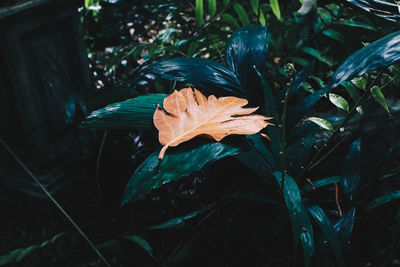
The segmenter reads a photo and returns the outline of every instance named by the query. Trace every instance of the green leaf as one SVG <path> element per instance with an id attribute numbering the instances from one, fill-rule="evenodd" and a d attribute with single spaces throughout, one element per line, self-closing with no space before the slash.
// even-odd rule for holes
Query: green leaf
<path id="1" fill-rule="evenodd" d="M 305 53 L 310 55 L 316 58 L 322 62 L 328 65 L 328 66 L 332 66 L 334 64 L 332 60 L 328 58 L 322 56 L 320 51 L 317 50 L 313 48 L 309 47 L 303 47 L 301 50 Z"/>
<path id="2" fill-rule="evenodd" d="M 260 77 L 263 88 L 264 93 L 265 109 L 265 114 L 270 117 L 274 117 L 272 123 L 278 125 L 280 120 L 279 119 L 276 107 L 274 98 L 272 94 L 272 91 L 268 83 L 264 78 L 257 68 L 254 68 L 259 77 Z M 272 126 L 268 127 L 267 130 L 270 140 L 271 138 L 271 143 L 272 151 L 276 160 L 280 159 L 280 153 L 282 150 L 281 129 L 273 124 Z"/>
<path id="3" fill-rule="evenodd" d="M 146 230 L 166 229 L 173 228 L 181 227 L 185 226 L 185 221 L 186 221 L 195 217 L 205 210 L 206 209 L 201 209 L 203 210 L 199 210 L 195 211 L 183 216 L 171 219 L 161 224 L 153 226 L 146 228 Z"/>
<path id="4" fill-rule="evenodd" d="M 200 142 L 189 142 L 182 144 L 175 148 L 170 148 L 164 159 L 160 162 L 158 159 L 159 150 L 151 154 L 136 170 L 126 186 L 122 201 L 122 205 L 141 199 L 152 190 L 158 188 L 162 185 L 181 178 L 201 169 L 207 163 L 218 160 L 224 157 L 233 155 L 239 153 L 240 148 L 226 143 L 197 140 Z"/>
<path id="5" fill-rule="evenodd" d="M 80 125 L 81 128 L 97 129 L 127 129 L 131 130 L 144 129 L 153 129 L 153 116 L 158 104 L 162 105 L 163 99 L 168 95 L 164 94 L 150 94 L 141 96 L 121 102 L 111 104 L 98 110 L 92 112 Z"/>
<path id="6" fill-rule="evenodd" d="M 200 45 L 198 41 L 194 41 L 196 42 L 192 42 L 189 46 L 187 51 L 187 55 L 190 57 L 191 57 L 195 54 L 197 49 L 198 49 L 199 45 Z"/>
<path id="7" fill-rule="evenodd" d="M 386 100 L 382 92 L 378 86 L 373 86 L 370 90 L 370 91 L 376 102 L 377 102 L 390 114 L 389 108 L 386 102 Z"/>
<path id="8" fill-rule="evenodd" d="M 208 6 L 209 14 L 211 18 L 215 16 L 217 8 L 217 4 L 216 0 L 208 0 Z"/>
<path id="9" fill-rule="evenodd" d="M 278 20 L 282 20 L 281 15 L 279 4 L 279 1 L 277 0 L 270 0 L 270 5 L 273 12 Z"/>
<path id="10" fill-rule="evenodd" d="M 223 6 L 227 6 L 230 2 L 230 0 L 223 0 Z"/>
<path id="11" fill-rule="evenodd" d="M 333 131 L 333 127 L 331 123 L 328 121 L 324 119 L 316 117 L 310 117 L 305 120 L 307 120 L 311 121 L 315 123 L 321 127 L 328 130 Z"/>
<path id="12" fill-rule="evenodd" d="M 331 244 L 336 258 L 337 258 L 338 262 L 343 262 L 343 256 L 342 247 L 341 247 L 337 233 L 333 227 L 329 219 L 323 210 L 318 205 L 314 205 L 307 208 L 309 212 L 315 220 L 325 235 L 327 239 Z"/>
<path id="13" fill-rule="evenodd" d="M 329 100 L 337 107 L 348 112 L 349 112 L 349 104 L 344 98 L 339 95 L 333 93 L 329 93 Z"/>
<path id="14" fill-rule="evenodd" d="M 340 42 L 344 44 L 345 42 L 345 36 L 341 33 L 335 30 L 331 29 L 326 29 L 328 30 L 325 30 L 321 33 L 328 37 L 330 37 L 330 38 Z"/>
<path id="15" fill-rule="evenodd" d="M 152 258 L 156 259 L 153 253 L 153 249 L 152 248 L 147 241 L 140 237 L 136 235 L 131 235 L 133 236 L 125 236 L 123 237 L 129 240 L 134 242 L 144 249 Z"/>
<path id="16" fill-rule="evenodd" d="M 390 202 L 396 199 L 399 199 L 400 197 L 400 190 L 398 190 L 393 192 L 392 192 L 383 196 L 376 198 L 366 206 L 366 211 L 369 211 L 379 206 Z"/>
<path id="17" fill-rule="evenodd" d="M 203 0 L 196 0 L 196 5 L 195 9 L 196 21 L 197 26 L 200 27 L 204 24 L 204 15 Z"/>
<path id="18" fill-rule="evenodd" d="M 237 3 L 233 5 L 233 7 L 238 16 L 240 21 L 241 21 L 242 25 L 246 25 L 250 24 L 250 21 L 246 12 L 244 8 L 241 4 Z"/>
<path id="19" fill-rule="evenodd" d="M 230 25 L 230 26 L 234 28 L 232 29 L 236 29 L 240 28 L 240 26 L 233 16 L 227 13 L 223 13 L 221 16 L 221 21 L 226 23 Z"/>
<path id="20" fill-rule="evenodd" d="M 254 14 L 258 16 L 259 14 L 259 21 L 261 25 L 265 26 L 266 24 L 266 20 L 261 8 L 259 9 L 259 0 L 250 0 L 250 1 Z M 260 12 L 260 14 L 257 13 Z"/>
<path id="21" fill-rule="evenodd" d="M 345 88 L 349 95 L 352 99 L 355 102 L 359 101 L 359 100 L 361 97 L 356 87 L 350 81 L 346 81 L 342 83 L 343 87 Z"/>
<path id="22" fill-rule="evenodd" d="M 310 191 L 327 185 L 335 183 L 340 183 L 341 181 L 341 180 L 340 176 L 331 176 L 333 177 L 328 177 L 312 181 L 313 185 L 313 188 L 310 184 L 306 184 L 303 188 L 304 191 L 306 192 L 310 192 Z"/>
<path id="23" fill-rule="evenodd" d="M 350 20 L 344 19 L 342 19 L 338 21 L 337 20 L 336 24 L 348 26 L 353 27 L 361 28 L 371 30 L 376 30 L 375 27 L 369 24 L 363 22 L 357 21 L 355 21 L 351 19 Z"/>
<path id="24" fill-rule="evenodd" d="M 300 240 L 302 245 L 306 261 L 306 266 L 309 266 L 311 257 L 314 251 L 314 242 L 313 231 L 310 219 L 301 197 L 300 191 L 295 181 L 290 175 L 286 174 L 284 180 L 283 196 L 285 200 L 286 206 L 288 210 L 292 224 L 294 237 L 294 243 L 296 248 Z M 280 187 L 282 186 L 281 182 L 282 174 L 281 172 L 274 172 L 275 179 Z"/>
<path id="25" fill-rule="evenodd" d="M 266 145 L 265 144 L 266 141 L 265 138 L 258 134 L 254 134 L 256 135 L 246 135 L 246 137 L 250 143 L 250 145 L 252 149 L 260 154 L 269 166 L 271 166 L 274 170 L 278 167 L 274 158 L 270 151 L 268 150 Z M 240 153 L 238 156 L 240 157 L 240 155 L 246 153 L 245 151 L 244 153 Z M 255 160 L 253 161 L 258 161 L 254 159 L 250 159 L 250 161 Z M 262 165 L 261 168 L 263 167 Z"/>
<path id="26" fill-rule="evenodd" d="M 327 9 L 319 7 L 317 10 L 319 15 L 325 24 L 330 24 L 332 22 L 332 18 L 329 11 Z"/>
<path id="27" fill-rule="evenodd" d="M 364 90 L 366 89 L 367 82 L 366 78 L 361 76 L 362 77 L 356 77 L 351 80 L 352 83 L 358 88 Z"/>
<path id="28" fill-rule="evenodd" d="M 66 232 L 62 232 L 57 234 L 51 239 L 44 242 L 40 245 L 35 245 L 25 248 L 16 249 L 12 251 L 7 254 L 0 256 L 0 266 L 17 262 L 21 261 L 24 258 L 33 252 L 41 248 L 43 248 L 49 245 L 50 244 L 52 244 L 62 236 L 66 234 Z"/>

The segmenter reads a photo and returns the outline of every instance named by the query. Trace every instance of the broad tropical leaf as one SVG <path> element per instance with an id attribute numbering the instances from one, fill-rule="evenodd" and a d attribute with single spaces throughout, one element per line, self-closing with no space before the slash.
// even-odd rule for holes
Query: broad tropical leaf
<path id="1" fill-rule="evenodd" d="M 196 89 L 186 88 L 175 92 L 164 99 L 163 108 L 158 107 L 154 114 L 153 120 L 156 127 L 159 131 L 159 140 L 163 147 L 160 152 L 159 159 L 162 160 L 167 148 L 176 146 L 197 136 L 202 135 L 218 141 L 229 135 L 234 134 L 248 135 L 257 133 L 267 126 L 269 117 L 255 114 L 250 114 L 257 110 L 257 108 L 242 108 L 249 103 L 247 100 L 235 97 L 224 97 L 216 98 L 213 94 L 207 98 Z"/>
<path id="2" fill-rule="evenodd" d="M 163 99 L 168 95 L 165 94 L 150 94 L 141 96 L 121 102 L 111 104 L 105 107 L 92 112 L 81 124 L 79 127 L 99 130 L 100 129 L 127 129 L 131 130 L 144 129 L 149 129 L 153 128 L 153 124 L 152 120 L 154 112 L 158 104 L 162 104 Z"/>
<path id="3" fill-rule="evenodd" d="M 381 17 L 385 19 L 399 23 L 400 23 L 400 14 L 398 5 L 396 4 L 385 1 L 377 0 L 345 0 L 348 2 L 376 16 Z"/>
<path id="4" fill-rule="evenodd" d="M 240 152 L 241 147 L 231 145 L 226 143 L 218 142 L 212 142 L 204 140 L 201 142 L 189 142 L 180 146 L 166 154 L 164 160 L 160 162 L 158 159 L 159 151 L 152 153 L 136 170 L 126 186 L 122 201 L 122 205 L 141 199 L 152 190 L 157 188 L 164 184 L 181 178 L 201 169 L 206 164 L 228 156 L 234 155 Z"/>
<path id="5" fill-rule="evenodd" d="M 244 87 L 241 84 L 238 78 L 234 72 L 226 67 L 216 62 L 209 60 L 197 58 L 175 58 L 171 59 L 157 61 L 143 70 L 144 73 L 153 73 L 159 75 L 161 79 L 173 80 L 183 82 L 187 82 L 204 89 L 211 93 L 223 95 L 229 94 L 233 94 L 237 96 L 244 96 L 246 95 Z"/>
<path id="6" fill-rule="evenodd" d="M 266 28 L 260 25 L 250 25 L 241 28 L 233 33 L 226 46 L 225 53 L 227 64 L 239 78 L 240 81 L 244 88 L 248 89 L 249 91 L 254 81 L 258 81 L 254 68 L 254 66 L 259 69 L 262 67 L 265 62 L 268 48 L 269 34 Z"/>

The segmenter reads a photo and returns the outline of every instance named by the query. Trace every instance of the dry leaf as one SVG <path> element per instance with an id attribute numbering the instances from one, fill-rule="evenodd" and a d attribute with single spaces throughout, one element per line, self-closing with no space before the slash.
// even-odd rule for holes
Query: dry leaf
<path id="1" fill-rule="evenodd" d="M 219 141 L 228 135 L 235 134 L 255 134 L 271 123 L 265 121 L 271 118 L 260 115 L 251 114 L 259 108 L 242 108 L 249 103 L 246 99 L 235 97 L 224 97 L 216 98 L 213 94 L 207 98 L 200 92 L 196 89 L 186 88 L 179 91 L 175 91 L 170 95 L 164 99 L 163 108 L 158 106 L 154 114 L 153 119 L 154 124 L 159 131 L 159 142 L 164 146 L 160 152 L 159 159 L 162 160 L 167 148 L 176 146 L 197 136 L 202 135 L 213 139 Z"/>

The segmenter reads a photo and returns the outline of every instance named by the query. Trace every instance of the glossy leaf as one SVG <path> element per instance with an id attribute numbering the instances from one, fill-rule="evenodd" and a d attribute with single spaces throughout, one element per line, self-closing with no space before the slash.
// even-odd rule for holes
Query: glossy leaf
<path id="1" fill-rule="evenodd" d="M 287 151 L 286 153 L 287 157 L 286 161 L 288 165 L 288 169 L 291 174 L 297 174 L 301 172 L 305 165 L 308 159 L 313 145 L 315 140 L 315 134 L 311 133 L 304 136 L 292 144 L 287 147 Z"/>
<path id="2" fill-rule="evenodd" d="M 390 114 L 389 108 L 387 104 L 386 100 L 382 92 L 378 86 L 373 86 L 370 90 L 371 93 L 376 102 L 378 103 Z"/>
<path id="3" fill-rule="evenodd" d="M 237 3 L 233 5 L 233 7 L 241 22 L 243 26 L 250 24 L 250 21 L 246 12 L 246 11 L 242 5 L 238 3 Z"/>
<path id="4" fill-rule="evenodd" d="M 123 237 L 129 240 L 134 242 L 144 249 L 151 257 L 155 259 L 155 257 L 153 253 L 153 249 L 152 248 L 147 241 L 140 237 L 136 235 L 131 235 L 133 236 L 125 236 Z"/>
<path id="5" fill-rule="evenodd" d="M 202 26 L 204 23 L 204 15 L 203 0 L 196 0 L 195 15 L 196 13 L 196 23 L 198 27 Z"/>
<path id="6" fill-rule="evenodd" d="M 268 44 L 270 36 L 266 28 L 260 25 L 250 25 L 241 28 L 233 33 L 226 45 L 225 54 L 227 65 L 238 76 L 243 87 L 250 91 L 254 86 L 254 81 L 258 81 L 254 68 L 260 69 L 265 63 L 268 48 Z"/>
<path id="7" fill-rule="evenodd" d="M 279 0 L 270 0 L 270 5 L 272 10 L 274 14 L 278 20 L 282 20 L 281 15 L 279 4 Z"/>
<path id="8" fill-rule="evenodd" d="M 369 30 L 376 30 L 374 26 L 371 25 L 360 21 L 356 21 L 352 19 L 342 19 L 338 21 L 337 20 L 336 24 L 343 25 L 351 27 L 361 28 Z"/>
<path id="9" fill-rule="evenodd" d="M 316 117 L 310 117 L 305 120 L 307 120 L 311 121 L 323 128 L 328 130 L 333 131 L 333 127 L 331 123 L 328 121 L 324 119 Z"/>
<path id="10" fill-rule="evenodd" d="M 339 239 L 341 242 L 342 249 L 348 247 L 349 243 L 347 242 L 350 240 L 353 230 L 356 216 L 356 209 L 357 208 L 353 207 L 342 217 L 339 219 L 337 221 L 333 226 L 333 227 L 338 234 Z"/>
<path id="11" fill-rule="evenodd" d="M 227 94 L 233 94 L 239 96 L 245 96 L 246 94 L 244 89 L 235 73 L 226 67 L 216 62 L 210 60 L 195 58 L 175 58 L 171 59 L 157 61 L 143 70 L 144 72 L 148 72 L 156 74 L 165 79 L 191 83 L 196 87 L 206 89 L 205 93 L 210 93 L 226 95 Z"/>
<path id="12" fill-rule="evenodd" d="M 294 238 L 294 243 L 296 247 L 300 240 L 303 247 L 303 251 L 305 255 L 306 261 L 306 265 L 309 265 L 309 261 L 314 251 L 314 242 L 313 231 L 310 219 L 301 197 L 300 191 L 295 181 L 291 176 L 286 174 L 284 183 L 283 194 L 290 217 L 292 223 Z M 281 172 L 274 172 L 275 179 L 281 188 L 281 180 L 282 176 Z"/>
<path id="13" fill-rule="evenodd" d="M 383 196 L 376 198 L 367 205 L 366 210 L 367 211 L 369 211 L 379 206 L 390 202 L 397 199 L 400 199 L 400 190 L 398 190 L 393 192 L 392 192 Z"/>
<path id="14" fill-rule="evenodd" d="M 267 128 L 268 134 L 271 141 L 271 145 L 273 154 L 276 160 L 278 161 L 280 157 L 280 152 L 282 151 L 281 130 L 275 125 L 278 125 L 280 120 L 277 111 L 274 98 L 272 94 L 272 91 L 268 83 L 256 67 L 255 70 L 261 80 L 262 85 L 264 94 L 265 108 L 265 114 L 273 118 L 272 123 L 276 124 Z M 275 163 L 274 166 L 278 166 Z"/>
<path id="15" fill-rule="evenodd" d="M 216 13 L 217 9 L 217 4 L 216 0 L 208 0 L 208 8 L 210 17 L 214 17 Z"/>
<path id="16" fill-rule="evenodd" d="M 320 178 L 322 179 L 314 180 L 312 181 L 313 185 L 312 187 L 310 184 L 306 184 L 303 188 L 304 191 L 309 192 L 318 188 L 328 185 L 336 183 L 338 183 L 341 181 L 341 177 L 339 176 L 331 176 L 333 177 Z"/>
<path id="17" fill-rule="evenodd" d="M 155 111 L 153 119 L 154 124 L 159 132 L 159 142 L 163 145 L 158 158 L 162 160 L 166 151 L 170 147 L 175 147 L 196 137 L 201 136 L 205 136 L 216 141 L 220 141 L 229 135 L 249 135 L 258 133 L 270 124 L 267 120 L 272 118 L 257 114 L 253 114 L 259 107 L 249 108 L 244 108 L 248 103 L 247 99 L 229 96 L 218 98 L 211 94 L 207 99 L 199 90 L 192 88 L 185 88 L 179 91 L 175 90 L 172 94 L 165 98 L 163 104 L 163 108 L 159 107 Z"/>
<path id="18" fill-rule="evenodd" d="M 398 4 L 392 3 L 386 1 L 376 0 L 345 0 L 348 2 L 360 8 L 365 11 L 370 13 L 376 16 L 381 17 L 385 19 L 399 23 L 400 21 L 399 7 Z"/>
<path id="19" fill-rule="evenodd" d="M 351 80 L 352 84 L 358 88 L 364 90 L 366 89 L 367 81 L 365 77 L 361 76 L 362 77 L 356 77 Z"/>
<path id="20" fill-rule="evenodd" d="M 339 95 L 333 93 L 329 93 L 329 100 L 337 107 L 348 112 L 349 112 L 349 103 L 344 98 Z"/>
<path id="21" fill-rule="evenodd" d="M 185 222 L 188 220 L 193 218 L 200 214 L 204 209 L 200 210 L 198 210 L 190 213 L 183 216 L 171 219 L 161 224 L 153 226 L 146 228 L 146 230 L 166 229 L 173 228 L 181 227 L 185 226 Z"/>
<path id="22" fill-rule="evenodd" d="M 314 205 L 307 208 L 309 212 L 315 220 L 325 235 L 326 239 L 329 241 L 332 246 L 335 256 L 339 262 L 343 262 L 343 257 L 342 248 L 339 241 L 338 236 L 325 212 L 317 205 Z"/>
<path id="23" fill-rule="evenodd" d="M 158 104 L 162 104 L 163 99 L 168 95 L 164 94 L 150 94 L 141 96 L 121 102 L 111 104 L 98 110 L 92 112 L 80 125 L 81 128 L 97 129 L 127 129 L 131 130 L 144 129 L 154 129 L 153 120 L 153 116 Z"/>
<path id="24" fill-rule="evenodd" d="M 391 65 L 400 59 L 400 31 L 384 37 L 355 52 L 346 59 L 336 70 L 331 79 L 329 86 L 332 89 L 344 81 L 360 76 L 367 71 L 374 70 Z"/>
<path id="25" fill-rule="evenodd" d="M 346 155 L 341 175 L 341 181 L 343 192 L 348 199 L 354 202 L 357 194 L 359 184 L 360 186 L 361 178 L 360 174 L 361 170 L 361 160 L 360 155 L 361 143 L 360 139 L 355 140 L 350 146 Z"/>
<path id="26" fill-rule="evenodd" d="M 255 151 L 259 153 L 265 160 L 268 164 L 270 166 L 275 169 L 277 168 L 277 165 L 275 160 L 273 156 L 266 146 L 266 142 L 265 138 L 260 135 L 247 135 L 246 137 L 250 143 L 250 147 Z"/>
<path id="27" fill-rule="evenodd" d="M 342 83 L 342 84 L 354 102 L 357 102 L 361 97 L 356 87 L 349 81 L 346 81 Z"/>
<path id="28" fill-rule="evenodd" d="M 226 143 L 214 142 L 189 142 L 169 151 L 161 163 L 158 159 L 158 155 L 160 151 L 156 151 L 149 156 L 136 170 L 126 186 L 122 201 L 122 205 L 141 199 L 152 190 L 157 188 L 162 185 L 181 178 L 201 169 L 206 164 L 220 159 L 224 157 L 234 155 L 240 152 L 240 148 Z"/>

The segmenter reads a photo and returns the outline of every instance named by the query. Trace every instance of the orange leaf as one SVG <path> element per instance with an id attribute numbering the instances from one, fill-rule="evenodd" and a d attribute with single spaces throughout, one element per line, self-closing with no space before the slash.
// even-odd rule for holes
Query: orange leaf
<path id="1" fill-rule="evenodd" d="M 153 119 L 154 124 L 159 131 L 159 142 L 164 146 L 160 152 L 159 159 L 162 160 L 167 148 L 176 146 L 197 136 L 202 135 L 213 139 L 219 141 L 228 135 L 235 134 L 249 135 L 257 133 L 270 124 L 265 120 L 272 119 L 261 115 L 251 114 L 259 108 L 242 108 L 249 103 L 246 99 L 235 97 L 224 97 L 216 98 L 213 94 L 207 98 L 200 92 L 196 89 L 186 88 L 179 91 L 175 91 L 163 100 L 163 108 L 158 106 L 154 114 Z"/>

